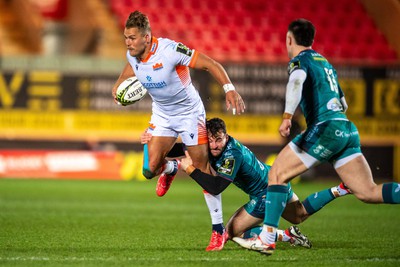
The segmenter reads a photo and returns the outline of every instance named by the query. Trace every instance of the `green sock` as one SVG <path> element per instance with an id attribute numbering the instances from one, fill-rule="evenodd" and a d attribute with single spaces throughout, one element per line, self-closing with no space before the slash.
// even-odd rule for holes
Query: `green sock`
<path id="1" fill-rule="evenodd" d="M 384 203 L 395 204 L 399 204 L 400 202 L 400 184 L 392 182 L 393 183 L 387 183 L 383 184 L 382 190 L 383 200 Z"/>
<path id="2" fill-rule="evenodd" d="M 265 212 L 264 224 L 277 228 L 279 223 L 280 218 L 286 205 L 288 192 L 288 185 L 272 185 L 268 186 L 266 199 Z"/>
<path id="3" fill-rule="evenodd" d="M 318 211 L 331 201 L 335 199 L 334 195 L 332 193 L 331 189 L 327 189 L 322 191 L 321 191 L 308 196 L 303 202 L 302 202 L 308 214 L 313 214 Z"/>
<path id="4" fill-rule="evenodd" d="M 252 228 L 248 230 L 243 233 L 243 238 L 248 239 L 246 238 L 251 238 L 255 236 L 257 236 L 261 233 L 262 229 L 261 225 L 256 227 Z"/>

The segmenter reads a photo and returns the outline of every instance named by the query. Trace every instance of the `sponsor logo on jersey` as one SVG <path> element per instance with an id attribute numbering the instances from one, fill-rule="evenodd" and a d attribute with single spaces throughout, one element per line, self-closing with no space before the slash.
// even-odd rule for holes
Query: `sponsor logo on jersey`
<path id="1" fill-rule="evenodd" d="M 142 83 L 142 84 L 146 89 L 157 88 L 162 88 L 167 86 L 166 82 L 165 81 L 157 82 L 149 82 L 152 81 L 152 77 L 148 75 L 149 76 L 146 76 L 147 81 L 150 81 L 147 83 Z"/>
<path id="2" fill-rule="evenodd" d="M 333 152 L 321 145 L 316 145 L 318 146 L 313 149 L 313 152 L 318 155 L 322 158 L 329 158 L 332 154 Z"/>
<path id="3" fill-rule="evenodd" d="M 227 158 L 229 159 L 225 159 L 222 165 L 218 168 L 218 172 L 224 174 L 228 175 L 232 175 L 234 168 L 235 159 L 231 158 Z"/>
<path id="4" fill-rule="evenodd" d="M 153 70 L 155 71 L 163 68 L 163 64 L 161 63 L 155 63 L 157 64 L 153 65 Z"/>
<path id="5" fill-rule="evenodd" d="M 336 130 L 335 133 L 336 136 L 339 137 L 344 138 L 348 138 L 350 137 L 359 135 L 358 131 L 350 132 L 346 132 L 338 130 Z"/>
<path id="6" fill-rule="evenodd" d="M 160 82 L 154 83 L 143 83 L 143 86 L 148 89 L 155 88 L 162 88 L 167 86 L 166 82 L 164 81 Z"/>
<path id="7" fill-rule="evenodd" d="M 328 110 L 337 111 L 343 111 L 343 107 L 339 99 L 335 98 L 333 98 L 329 100 L 326 106 Z"/>
<path id="8" fill-rule="evenodd" d="M 149 122 L 149 127 L 147 127 L 151 130 L 154 130 L 156 127 L 154 124 L 150 123 Z"/>
<path id="9" fill-rule="evenodd" d="M 178 43 L 176 50 L 178 52 L 186 55 L 190 57 L 192 54 L 194 52 L 183 44 L 182 43 Z"/>

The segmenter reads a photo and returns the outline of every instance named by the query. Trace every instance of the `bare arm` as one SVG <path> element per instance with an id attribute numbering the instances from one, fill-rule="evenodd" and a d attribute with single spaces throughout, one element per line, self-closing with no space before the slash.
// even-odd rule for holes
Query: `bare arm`
<path id="1" fill-rule="evenodd" d="M 136 76 L 135 75 L 130 64 L 128 63 L 127 63 L 124 68 L 119 77 L 114 85 L 112 89 L 112 95 L 115 102 L 117 103 L 116 98 L 116 91 L 119 85 L 125 80 L 130 77 Z"/>
<path id="2" fill-rule="evenodd" d="M 201 69 L 209 72 L 215 79 L 224 89 L 226 94 L 226 104 L 227 110 L 232 109 L 234 116 L 237 112 L 239 114 L 243 113 L 245 109 L 245 105 L 240 94 L 236 92 L 234 87 L 228 75 L 222 65 L 216 61 L 205 55 L 200 52 L 198 58 L 194 66 L 195 69 Z"/>
<path id="3" fill-rule="evenodd" d="M 185 150 L 185 157 L 181 159 L 181 169 L 183 170 L 194 180 L 205 190 L 209 193 L 214 194 L 212 195 L 217 195 L 223 192 L 232 182 L 220 176 L 216 176 L 205 173 L 194 167 L 192 164 L 193 163 L 188 152 Z"/>

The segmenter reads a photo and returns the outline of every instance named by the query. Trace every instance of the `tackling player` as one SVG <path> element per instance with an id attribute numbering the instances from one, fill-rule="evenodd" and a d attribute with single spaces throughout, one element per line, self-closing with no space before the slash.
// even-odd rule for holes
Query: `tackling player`
<path id="1" fill-rule="evenodd" d="M 289 136 L 291 125 L 291 119 L 299 103 L 307 123 L 307 130 L 295 138 L 279 153 L 270 171 L 267 199 L 266 215 L 262 231 L 257 240 L 248 239 L 243 245 L 251 248 L 266 254 L 272 254 L 275 249 L 275 236 L 281 215 L 285 208 L 281 203 L 285 203 L 290 187 L 288 182 L 295 177 L 322 162 L 330 162 L 343 182 L 347 185 L 356 197 L 366 203 L 383 203 L 400 204 L 400 184 L 392 182 L 378 185 L 374 182 L 370 168 L 361 151 L 359 134 L 357 128 L 346 116 L 347 104 L 338 82 L 336 71 L 332 66 L 323 56 L 312 49 L 315 33 L 315 27 L 310 21 L 303 19 L 296 19 L 289 24 L 286 36 L 286 45 L 289 58 L 289 80 L 287 86 L 285 110 L 279 132 L 284 137 Z"/>
<path id="2" fill-rule="evenodd" d="M 252 151 L 231 136 L 227 134 L 226 127 L 224 121 L 218 118 L 214 118 L 206 122 L 208 132 L 209 148 L 209 157 L 211 166 L 215 172 L 214 176 L 205 173 L 192 165 L 192 160 L 187 152 L 186 157 L 181 159 L 181 168 L 201 186 L 210 193 L 219 194 L 227 188 L 232 183 L 249 195 L 250 200 L 235 212 L 229 220 L 226 227 L 230 238 L 241 245 L 246 238 L 256 238 L 260 233 L 262 229 L 259 225 L 263 222 L 267 207 L 266 200 L 270 166 L 258 160 Z M 335 198 L 349 194 L 350 192 L 343 183 L 339 185 L 308 196 L 303 202 L 300 202 L 298 196 L 291 190 L 290 183 L 288 186 L 288 193 L 283 201 L 287 204 L 282 216 L 283 218 L 292 223 L 299 224 L 321 209 Z M 284 231 L 278 230 L 274 239 L 285 241 L 292 237 L 298 246 L 312 247 L 307 237 L 301 234 L 297 227 L 292 227 Z"/>
<path id="3" fill-rule="evenodd" d="M 253 238 L 258 236 L 263 228 L 258 225 L 263 222 L 266 207 L 265 202 L 268 184 L 268 178 L 270 166 L 258 160 L 252 151 L 231 136 L 227 134 L 225 123 L 221 118 L 214 118 L 206 121 L 208 134 L 209 148 L 209 158 L 211 166 L 214 171 L 214 175 L 209 175 L 194 167 L 189 153 L 185 152 L 186 157 L 181 159 L 181 168 L 204 189 L 213 194 L 220 194 L 232 183 L 249 195 L 250 200 L 236 211 L 229 220 L 226 226 L 230 239 L 240 244 L 248 238 Z M 303 202 L 300 202 L 296 194 L 290 189 L 285 199 L 286 207 L 282 217 L 291 223 L 298 224 L 302 222 L 336 198 L 350 193 L 343 183 L 339 185 L 308 196 Z M 292 226 L 285 230 L 278 230 L 275 237 L 279 241 L 291 242 L 292 244 L 311 248 L 311 243 L 307 237 L 302 234 L 296 226 Z M 148 142 L 151 138 L 150 134 L 146 133 L 141 136 L 142 143 Z"/>
<path id="4" fill-rule="evenodd" d="M 208 152 L 207 135 L 205 125 L 205 109 L 198 92 L 192 83 L 190 75 L 189 68 L 201 69 L 209 72 L 223 88 L 226 94 L 226 106 L 228 110 L 232 108 L 233 114 L 244 112 L 245 106 L 241 97 L 235 90 L 224 68 L 217 62 L 207 56 L 180 43 L 164 38 L 156 38 L 152 33 L 149 21 L 146 15 L 138 11 L 133 11 L 126 22 L 124 31 L 125 43 L 127 47 L 127 63 L 112 90 L 112 94 L 115 100 L 116 89 L 121 82 L 135 75 L 147 90 L 153 101 L 152 106 L 152 117 L 147 131 L 153 135 L 152 140 L 144 146 L 143 175 L 149 179 L 159 175 L 156 191 L 158 196 L 163 196 L 168 190 L 179 168 L 179 160 L 166 161 L 165 156 L 171 150 L 179 134 L 186 145 L 196 167 L 205 172 L 210 173 L 208 158 Z M 213 232 L 211 240 L 218 239 L 221 244 L 226 236 L 222 218 L 221 195 L 211 195 L 205 192 L 205 198 L 212 218 Z M 207 250 L 220 250 L 211 243 Z"/>

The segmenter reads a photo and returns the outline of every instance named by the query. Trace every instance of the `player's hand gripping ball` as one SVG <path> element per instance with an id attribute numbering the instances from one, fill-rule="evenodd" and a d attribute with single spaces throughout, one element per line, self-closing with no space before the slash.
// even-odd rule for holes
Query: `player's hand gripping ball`
<path id="1" fill-rule="evenodd" d="M 116 93 L 116 101 L 123 106 L 134 104 L 134 103 L 139 101 L 145 97 L 147 93 L 147 89 L 143 86 L 137 78 L 138 77 L 130 77 L 121 83 L 118 87 Z"/>

